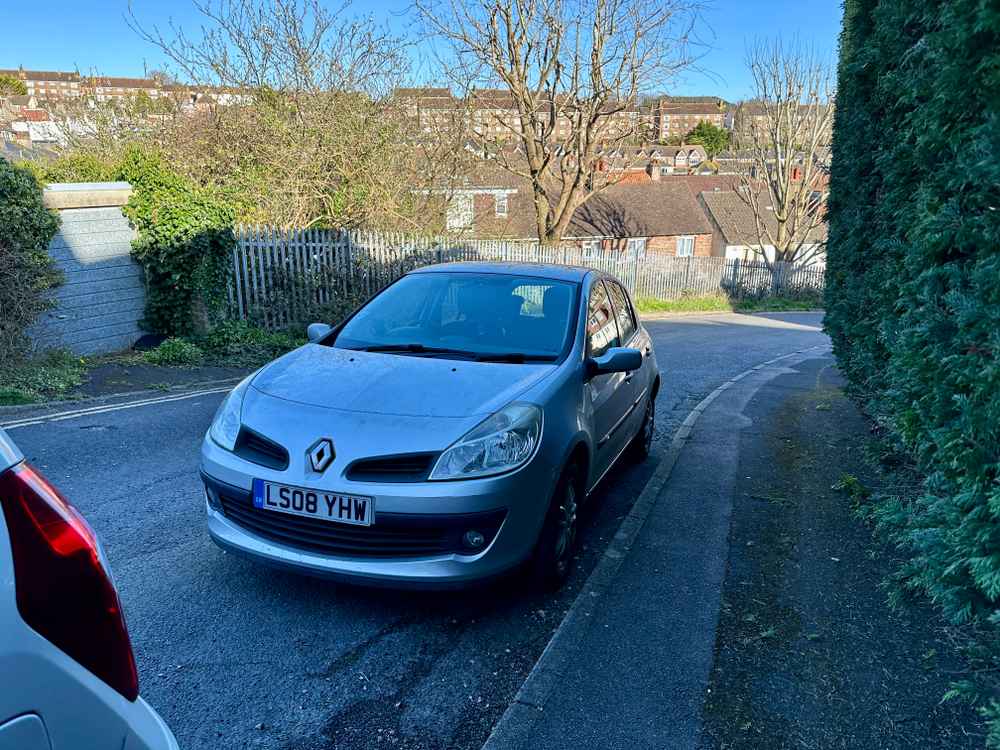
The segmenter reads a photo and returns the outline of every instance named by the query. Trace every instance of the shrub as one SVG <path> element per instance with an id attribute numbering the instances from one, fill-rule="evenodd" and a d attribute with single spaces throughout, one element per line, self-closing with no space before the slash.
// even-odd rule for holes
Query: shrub
<path id="1" fill-rule="evenodd" d="M 0 158 L 0 368 L 22 358 L 29 346 L 25 331 L 43 311 L 53 306 L 48 292 L 61 281 L 61 276 L 48 252 L 48 247 L 59 226 L 58 214 L 43 207 L 41 187 L 33 174 Z"/>
<path id="2" fill-rule="evenodd" d="M 225 284 L 228 265 L 235 242 L 232 230 L 235 213 L 233 207 L 206 189 L 197 187 L 172 171 L 156 152 L 133 147 L 125 154 L 118 175 L 133 186 L 133 196 L 123 210 L 137 229 L 138 236 L 133 245 L 133 255 L 146 271 L 147 298 L 143 324 L 146 329 L 173 336 L 187 335 L 208 327 L 209 322 L 218 315 L 225 302 Z"/>
<path id="3" fill-rule="evenodd" d="M 206 336 L 200 342 L 215 364 L 230 366 L 256 366 L 265 363 L 305 343 L 304 332 L 293 331 L 273 332 L 252 325 L 243 321 L 227 321 L 218 325 Z"/>
<path id="4" fill-rule="evenodd" d="M 202 349 L 195 343 L 179 338 L 168 338 L 155 348 L 143 353 L 143 359 L 150 364 L 165 366 L 191 366 L 201 364 L 205 355 Z"/>

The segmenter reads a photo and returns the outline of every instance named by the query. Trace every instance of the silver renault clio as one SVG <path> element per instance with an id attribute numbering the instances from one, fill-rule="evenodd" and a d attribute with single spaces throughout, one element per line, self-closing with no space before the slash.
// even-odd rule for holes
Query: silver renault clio
<path id="1" fill-rule="evenodd" d="M 336 327 L 315 323 L 308 328 L 309 342 L 249 376 L 224 400 L 203 442 L 201 458 L 210 535 L 221 547 L 269 563 L 316 575 L 395 586 L 458 586 L 526 567 L 536 583 L 552 588 L 564 581 L 573 559 L 578 507 L 619 457 L 628 452 L 640 459 L 649 454 L 654 428 L 654 406 L 660 378 L 652 345 L 622 284 L 594 269 L 532 264 L 457 263 L 422 267 L 390 285 Z"/>

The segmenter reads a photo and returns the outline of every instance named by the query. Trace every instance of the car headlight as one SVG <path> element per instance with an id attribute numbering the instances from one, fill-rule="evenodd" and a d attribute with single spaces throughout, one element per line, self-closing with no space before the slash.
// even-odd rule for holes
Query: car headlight
<path id="1" fill-rule="evenodd" d="M 241 426 L 241 416 L 244 397 L 255 372 L 239 383 L 225 398 L 216 413 L 209 430 L 209 435 L 213 441 L 221 447 L 229 451 L 233 451 Z"/>
<path id="2" fill-rule="evenodd" d="M 430 480 L 443 480 L 485 477 L 509 471 L 527 462 L 532 456 L 540 438 L 542 426 L 542 411 L 536 406 L 518 403 L 509 405 L 489 417 L 442 453 L 430 474 Z"/>

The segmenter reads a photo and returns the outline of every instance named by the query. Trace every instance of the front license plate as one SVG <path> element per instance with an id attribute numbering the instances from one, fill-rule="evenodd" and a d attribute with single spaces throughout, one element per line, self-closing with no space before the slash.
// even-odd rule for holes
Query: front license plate
<path id="1" fill-rule="evenodd" d="M 355 525 L 368 526 L 372 524 L 374 512 L 374 498 L 365 496 L 349 495 L 290 486 L 257 479 L 253 480 L 253 503 L 256 508 L 335 522 Z"/>

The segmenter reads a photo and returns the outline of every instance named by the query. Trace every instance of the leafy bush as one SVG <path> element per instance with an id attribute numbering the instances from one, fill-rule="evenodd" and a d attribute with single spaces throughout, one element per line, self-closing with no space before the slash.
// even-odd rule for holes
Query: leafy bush
<path id="1" fill-rule="evenodd" d="M 208 327 L 211 320 L 218 315 L 225 302 L 225 282 L 228 265 L 235 242 L 232 230 L 234 209 L 207 189 L 197 187 L 173 172 L 155 152 L 134 148 L 127 152 L 117 173 L 133 186 L 133 196 L 123 210 L 139 232 L 133 244 L 133 256 L 146 269 L 147 297 L 143 326 L 150 330 L 174 336 L 189 334 Z"/>
<path id="2" fill-rule="evenodd" d="M 265 363 L 305 343 L 304 332 L 271 332 L 242 321 L 226 321 L 215 327 L 200 343 L 207 351 L 213 363 L 228 366 L 256 366 Z"/>
<path id="3" fill-rule="evenodd" d="M 0 159 L 0 368 L 22 358 L 30 346 L 24 331 L 43 311 L 53 306 L 48 292 L 61 281 L 61 276 L 48 252 L 48 247 L 59 226 L 58 214 L 43 207 L 41 187 L 35 177 L 27 170 Z"/>
<path id="4" fill-rule="evenodd" d="M 205 356 L 204 352 L 196 343 L 180 338 L 168 338 L 155 348 L 143 353 L 143 359 L 150 364 L 166 366 L 191 366 L 201 364 Z"/>
<path id="5" fill-rule="evenodd" d="M 25 82 L 9 74 L 2 74 L 0 77 L 0 96 L 6 97 L 11 96 L 23 96 L 27 94 L 27 88 Z"/>
<path id="6" fill-rule="evenodd" d="M 1000 211 L 1000 131 L 996 105 L 1000 82 L 1000 8 L 974 0 L 848 0 L 842 37 L 830 202 L 827 286 L 827 324 L 838 358 L 856 393 L 879 422 L 898 435 L 916 459 L 926 479 L 921 497 L 885 506 L 879 516 L 911 556 L 899 578 L 907 589 L 927 592 L 955 622 L 997 616 L 1000 599 Z"/>
<path id="7" fill-rule="evenodd" d="M 118 166 L 103 159 L 96 154 L 84 151 L 73 151 L 51 160 L 43 161 L 23 161 L 19 165 L 31 171 L 40 182 L 48 183 L 113 181 L 118 179 Z"/>

